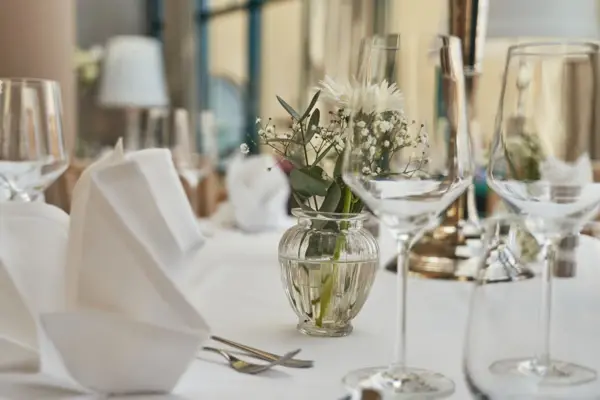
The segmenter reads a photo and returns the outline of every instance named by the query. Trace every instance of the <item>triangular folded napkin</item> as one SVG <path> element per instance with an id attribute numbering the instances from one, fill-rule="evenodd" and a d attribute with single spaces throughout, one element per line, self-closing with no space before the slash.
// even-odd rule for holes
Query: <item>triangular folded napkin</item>
<path id="1" fill-rule="evenodd" d="M 290 188 L 289 183 L 284 173 L 279 167 L 276 160 L 272 156 L 266 155 L 235 158 L 229 166 L 227 172 L 226 183 L 229 199 L 231 212 L 235 225 L 242 230 L 250 232 L 256 232 L 280 229 L 289 225 L 289 218 L 287 214 L 287 206 L 290 194 Z"/>
<path id="2" fill-rule="evenodd" d="M 114 151 L 90 167 L 83 173 L 74 190 L 70 217 L 55 207 L 40 203 L 0 203 L 0 305 L 0 373 L 33 372 L 69 389 L 106 394 L 163 393 L 171 391 L 194 358 L 198 348 L 209 335 L 209 328 L 198 312 L 186 299 L 172 279 L 179 271 L 189 267 L 204 241 L 173 165 L 170 151 L 162 149 L 150 149 L 124 155 L 120 142 Z"/>

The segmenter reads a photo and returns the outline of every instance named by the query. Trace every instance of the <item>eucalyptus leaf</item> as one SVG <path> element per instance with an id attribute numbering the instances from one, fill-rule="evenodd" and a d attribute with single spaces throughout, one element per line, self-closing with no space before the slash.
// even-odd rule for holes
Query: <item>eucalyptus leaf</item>
<path id="1" fill-rule="evenodd" d="M 326 176 L 325 172 L 321 167 L 317 165 L 314 165 L 304 169 L 307 173 L 313 177 L 322 181 L 326 182 L 326 183 L 329 188 L 329 184 L 326 179 L 322 177 Z"/>
<path id="2" fill-rule="evenodd" d="M 311 170 L 301 169 L 294 169 L 290 174 L 290 180 L 292 189 L 308 197 L 315 196 L 326 196 L 329 183 L 320 177 L 318 178 L 314 176 Z"/>
<path id="3" fill-rule="evenodd" d="M 333 182 L 329 187 L 327 194 L 322 203 L 319 211 L 324 212 L 335 212 L 338 206 L 341 196 L 342 192 L 340 187 L 337 183 Z"/>
<path id="4" fill-rule="evenodd" d="M 314 211 L 310 206 L 306 204 L 304 200 L 296 193 L 292 193 L 292 195 L 298 206 L 302 209 L 306 211 Z"/>
<path id="5" fill-rule="evenodd" d="M 302 122 L 310 113 L 313 108 L 316 104 L 320 95 L 321 91 L 320 90 L 316 92 L 304 113 L 299 120 L 299 122 Z"/>
<path id="6" fill-rule="evenodd" d="M 313 137 L 317 131 L 315 128 L 313 131 L 313 127 L 318 127 L 319 125 L 320 115 L 320 111 L 318 108 L 313 111 L 307 127 L 307 132 L 304 138 L 305 142 L 304 145 L 308 144 Z"/>
<path id="7" fill-rule="evenodd" d="M 286 102 L 280 97 L 276 96 L 277 99 L 282 106 L 296 121 L 300 121 L 300 116 L 297 111 L 296 111 Z"/>

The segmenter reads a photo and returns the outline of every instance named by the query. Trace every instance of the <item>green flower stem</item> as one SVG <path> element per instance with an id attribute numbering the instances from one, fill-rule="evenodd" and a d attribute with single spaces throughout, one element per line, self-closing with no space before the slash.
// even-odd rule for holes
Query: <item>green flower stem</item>
<path id="1" fill-rule="evenodd" d="M 333 261 L 333 273 L 326 276 L 322 286 L 319 313 L 316 319 L 316 324 L 319 328 L 323 326 L 323 320 L 330 306 L 334 287 L 335 287 L 335 280 L 338 273 L 338 264 L 334 262 L 339 260 L 343 246 L 346 241 L 342 232 L 337 238 L 332 261 Z M 350 213 L 352 205 L 353 196 L 351 190 L 346 186 L 344 193 L 344 203 L 342 212 L 346 214 Z M 340 224 L 340 232 L 347 230 L 349 225 L 348 221 L 342 221 Z"/>

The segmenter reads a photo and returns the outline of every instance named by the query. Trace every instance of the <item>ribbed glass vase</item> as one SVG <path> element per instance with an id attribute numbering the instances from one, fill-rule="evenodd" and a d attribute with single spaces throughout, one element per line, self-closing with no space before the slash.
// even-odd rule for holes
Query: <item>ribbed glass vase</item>
<path id="1" fill-rule="evenodd" d="M 291 212 L 298 218 L 298 223 L 284 234 L 279 244 L 279 258 L 282 280 L 287 297 L 293 309 L 299 318 L 298 330 L 306 335 L 335 337 L 349 335 L 353 329 L 351 323 L 363 306 L 371 289 L 379 262 L 379 251 L 377 240 L 363 225 L 369 216 L 367 213 L 354 214 L 325 213 L 296 209 Z"/>

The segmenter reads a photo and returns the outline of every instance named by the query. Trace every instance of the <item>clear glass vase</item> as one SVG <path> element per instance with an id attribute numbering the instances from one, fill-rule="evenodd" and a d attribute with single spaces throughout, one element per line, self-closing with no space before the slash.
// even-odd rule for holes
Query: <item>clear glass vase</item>
<path id="1" fill-rule="evenodd" d="M 299 318 L 298 330 L 306 335 L 331 337 L 346 336 L 352 332 L 351 320 L 359 313 L 367 298 L 374 280 L 379 261 L 379 251 L 377 240 L 363 225 L 369 216 L 367 213 L 354 214 L 325 213 L 295 209 L 291 212 L 298 218 L 298 224 L 286 231 L 279 244 L 279 258 L 283 283 L 287 297 L 293 309 Z"/>

